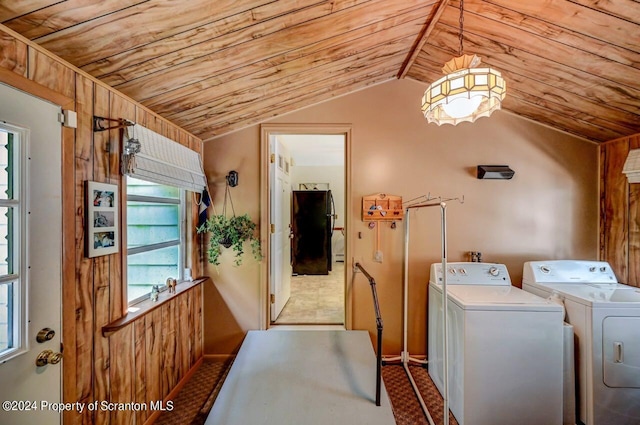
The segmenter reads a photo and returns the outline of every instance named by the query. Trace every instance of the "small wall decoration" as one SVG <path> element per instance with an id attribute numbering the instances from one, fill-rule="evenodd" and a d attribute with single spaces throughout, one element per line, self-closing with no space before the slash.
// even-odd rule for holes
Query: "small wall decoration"
<path id="1" fill-rule="evenodd" d="M 116 185 L 89 181 L 85 181 L 86 213 L 86 256 L 90 258 L 105 255 L 116 253 L 119 251 L 118 202 L 118 186 Z"/>
<path id="2" fill-rule="evenodd" d="M 371 222 L 380 221 L 388 221 L 392 222 L 403 219 L 404 213 L 402 205 L 402 197 L 399 196 L 389 195 L 382 193 L 366 196 L 362 197 L 362 220 Z"/>

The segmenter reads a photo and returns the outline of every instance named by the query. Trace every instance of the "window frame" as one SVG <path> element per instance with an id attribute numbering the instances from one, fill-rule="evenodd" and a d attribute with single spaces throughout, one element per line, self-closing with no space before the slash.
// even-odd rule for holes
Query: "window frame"
<path id="1" fill-rule="evenodd" d="M 125 215 L 128 210 L 129 202 L 147 202 L 151 203 L 177 205 L 179 206 L 178 220 L 179 226 L 179 239 L 139 246 L 132 248 L 125 246 L 124 248 L 126 252 L 124 266 L 127 273 L 127 283 L 125 293 L 128 306 L 131 307 L 150 298 L 151 291 L 131 300 L 128 300 L 129 287 L 128 276 L 128 256 L 148 252 L 174 246 L 178 246 L 178 274 L 177 278 L 178 282 L 183 281 L 187 255 L 187 236 L 186 232 L 187 226 L 186 220 L 187 216 L 186 209 L 186 190 L 178 187 L 161 183 L 149 182 L 163 186 L 167 186 L 175 188 L 179 190 L 179 198 L 171 198 L 141 195 L 130 195 L 128 192 L 128 185 L 129 179 L 133 179 L 141 181 L 147 180 L 125 175 L 123 185 L 125 189 L 125 203 L 124 207 Z M 163 282 L 159 282 L 161 292 L 168 289 Z M 128 219 L 127 225 L 124 231 L 128 231 Z"/>
<path id="2" fill-rule="evenodd" d="M 12 270 L 8 270 L 6 275 L 0 275 L 0 284 L 12 284 L 11 292 L 12 328 L 10 332 L 13 336 L 12 347 L 0 352 L 0 364 L 29 351 L 27 298 L 28 290 L 27 249 L 29 201 L 28 192 L 29 183 L 28 179 L 29 137 L 29 130 L 0 121 L 0 131 L 7 133 L 12 135 L 12 150 L 11 154 L 13 163 L 11 179 L 13 187 L 11 199 L 0 199 L 0 208 L 11 208 L 13 212 L 11 218 L 13 231 L 11 235 L 12 248 L 11 253 L 6 253 L 12 256 Z"/>

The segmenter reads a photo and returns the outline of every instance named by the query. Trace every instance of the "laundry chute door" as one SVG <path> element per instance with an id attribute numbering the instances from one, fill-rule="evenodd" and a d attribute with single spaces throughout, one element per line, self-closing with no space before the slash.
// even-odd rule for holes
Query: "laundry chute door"
<path id="1" fill-rule="evenodd" d="M 3 403 L 0 413 L 0 424 L 22 424 L 59 425 L 61 421 L 60 408 L 62 380 L 61 335 L 62 209 L 62 164 L 61 125 L 58 121 L 59 107 L 4 85 L 0 84 L 0 202 L 0 398 Z M 36 366 L 37 357 L 47 360 L 47 365 Z"/>
<path id="2" fill-rule="evenodd" d="M 270 193 L 271 199 L 271 209 L 270 214 L 272 226 L 270 263 L 271 269 L 270 283 L 271 299 L 271 320 L 275 321 L 289 299 L 291 292 L 291 271 L 290 232 L 291 185 L 290 174 L 290 161 L 289 154 L 285 146 L 273 137 L 270 142 L 270 150 L 273 155 L 273 160 L 270 165 L 271 181 Z"/>

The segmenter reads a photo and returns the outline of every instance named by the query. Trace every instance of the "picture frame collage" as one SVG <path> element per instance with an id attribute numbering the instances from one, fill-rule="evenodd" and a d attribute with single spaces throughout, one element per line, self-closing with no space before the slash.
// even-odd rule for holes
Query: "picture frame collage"
<path id="1" fill-rule="evenodd" d="M 86 203 L 86 238 L 86 256 L 90 258 L 119 252 L 118 202 L 119 197 L 117 185 L 91 181 L 86 181 L 85 195 Z"/>

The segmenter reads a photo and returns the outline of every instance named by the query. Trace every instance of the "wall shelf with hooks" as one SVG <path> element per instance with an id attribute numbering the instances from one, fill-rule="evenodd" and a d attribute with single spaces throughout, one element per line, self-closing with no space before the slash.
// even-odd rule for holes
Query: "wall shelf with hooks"
<path id="1" fill-rule="evenodd" d="M 392 222 L 402 220 L 404 213 L 402 202 L 402 197 L 399 196 L 389 195 L 382 193 L 370 195 L 362 197 L 362 220 L 366 222 L 369 221 L 381 221 Z"/>

